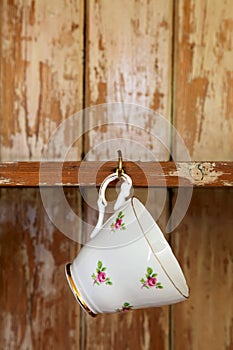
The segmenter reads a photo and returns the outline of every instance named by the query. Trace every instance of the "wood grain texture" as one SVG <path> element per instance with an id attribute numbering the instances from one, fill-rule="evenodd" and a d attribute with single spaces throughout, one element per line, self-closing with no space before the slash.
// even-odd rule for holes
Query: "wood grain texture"
<path id="1" fill-rule="evenodd" d="M 126 315 L 118 315 L 120 314 L 99 316 L 98 319 L 87 319 L 85 316 L 84 325 L 85 325 L 83 337 L 83 349 L 88 350 L 94 349 L 98 350 L 103 349 L 144 349 L 148 350 L 153 349 L 168 349 L 168 331 L 166 314 L 168 313 L 168 307 L 161 308 L 155 309 L 148 312 L 148 310 L 142 311 L 136 311 L 130 312 Z"/>
<path id="2" fill-rule="evenodd" d="M 44 211 L 40 196 L 39 190 L 31 189 L 14 189 L 8 190 L 2 189 L 0 195 L 0 205 L 1 209 L 0 222 L 0 303 L 1 307 L 0 322 L 0 350 L 17 350 L 66 349 L 78 349 L 79 339 L 79 306 L 75 303 L 64 274 L 64 265 L 77 254 L 78 245 L 67 238 L 52 225 Z M 69 201 L 76 208 L 81 205 L 77 201 L 76 191 L 69 189 L 66 194 Z"/>
<path id="3" fill-rule="evenodd" d="M 119 109 L 114 109 L 110 104 L 114 102 L 137 104 L 162 113 L 169 121 L 170 115 L 170 64 L 171 26 L 171 3 L 162 1 L 126 1 L 122 0 L 115 2 L 101 0 L 87 2 L 86 39 L 86 62 L 85 103 L 87 107 L 103 103 L 108 103 L 108 107 L 97 113 L 90 114 L 92 118 L 85 119 L 85 126 L 88 131 L 85 136 L 85 147 L 86 161 L 106 161 L 115 160 L 118 148 L 122 150 L 124 160 L 169 160 L 169 152 L 158 140 L 159 136 L 165 139 L 169 146 L 169 128 L 159 129 L 156 118 L 149 116 L 147 110 L 137 114 L 119 103 Z M 169 345 L 169 309 L 167 307 L 140 311 L 126 315 L 110 315 L 102 316 L 95 321 L 85 316 L 83 320 L 82 334 L 82 348 L 86 350 L 91 349 L 135 349 L 145 350 L 155 348 L 162 350 L 167 350 Z M 91 189 L 86 191 L 86 197 L 89 203 L 85 208 L 84 217 L 92 224 L 96 224 L 96 213 L 90 206 L 96 204 L 96 197 Z M 157 210 L 157 204 L 164 195 L 164 191 L 150 190 L 150 198 L 147 202 L 154 216 Z M 147 200 L 147 191 L 141 190 L 137 194 L 142 201 Z M 123 118 L 123 125 L 110 124 L 119 121 L 119 113 Z M 167 202 L 165 201 L 164 215 L 163 220 L 167 213 Z M 114 190 L 108 194 L 114 198 Z M 141 129 L 134 126 L 140 125 Z"/>
<path id="4" fill-rule="evenodd" d="M 36 187 L 63 186 L 76 187 L 81 186 L 94 187 L 99 186 L 107 176 L 115 172 L 119 162 L 80 162 L 71 162 L 48 162 L 44 163 L 36 162 L 16 162 L 0 163 L 0 187 Z M 181 162 L 177 163 L 171 162 L 123 162 L 123 166 L 125 173 L 129 175 L 132 179 L 134 187 L 142 187 L 151 189 L 151 187 L 188 187 L 192 186 L 199 187 L 229 187 L 233 186 L 233 162 Z M 108 186 L 115 186 L 114 182 Z"/>
<path id="5" fill-rule="evenodd" d="M 39 0 L 20 1 L 1 1 L 0 8 L 1 23 L 0 66 L 1 73 L 0 90 L 0 106 L 1 122 L 0 127 L 1 139 L 0 158 L 5 161 L 16 160 L 40 159 L 42 151 L 46 145 L 52 133 L 61 122 L 82 108 L 82 78 L 83 73 L 82 60 L 83 38 L 83 0 L 72 0 L 68 2 L 64 0 L 53 1 Z M 69 142 L 69 135 L 64 135 L 54 152 L 54 156 L 59 156 L 60 149 L 64 143 Z M 82 150 L 76 146 L 70 158 L 75 160 L 80 155 Z M 79 129 L 82 124 L 82 119 L 79 125 L 74 126 Z"/>
<path id="6" fill-rule="evenodd" d="M 232 160 L 232 115 L 233 81 L 232 70 L 233 6 L 231 0 L 220 1 L 182 0 L 114 1 L 50 0 L 0 0 L 0 122 L 0 161 L 39 160 L 51 134 L 59 124 L 81 108 L 83 99 L 87 107 L 102 103 L 119 102 L 138 104 L 161 113 L 169 120 L 172 113 L 174 124 L 187 144 L 192 159 L 209 162 L 193 162 L 192 174 L 195 186 L 232 185 L 232 171 L 227 172 L 223 160 Z M 191 288 L 191 300 L 172 307 L 172 313 L 168 307 L 137 311 L 128 314 L 100 316 L 94 320 L 84 314 L 73 298 L 64 277 L 64 263 L 73 260 L 79 247 L 55 229 L 49 221 L 41 203 L 38 189 L 0 189 L 0 350 L 75 349 L 85 350 L 100 349 L 180 350 L 188 347 L 192 350 L 231 350 L 233 346 L 232 335 L 232 213 L 232 189 L 195 191 L 192 204 L 183 223 L 172 237 L 172 243 Z M 170 139 L 170 129 L 156 131 L 156 120 L 143 113 L 135 119 L 133 114 L 124 115 L 124 121 L 129 126 L 116 128 L 106 124 L 117 119 L 110 108 L 107 113 L 83 121 L 86 128 L 93 128 L 71 150 L 68 159 L 78 160 L 83 150 L 98 176 L 92 181 L 97 184 L 116 167 L 112 161 L 101 170 L 99 161 L 116 159 L 117 149 L 122 148 L 124 160 L 147 161 L 169 160 L 169 153 L 153 136 Z M 38 186 L 38 171 L 27 166 L 17 174 L 22 163 L 8 165 L 13 167 L 10 174 L 1 169 L 3 186 Z M 155 218 L 159 217 L 159 207 L 165 197 L 164 211 L 159 222 L 162 228 L 168 216 L 168 196 L 160 189 L 150 189 L 150 199 L 146 190 L 139 188 L 134 192 L 149 208 Z M 72 208 L 91 224 L 96 225 L 96 210 L 83 203 L 81 212 L 81 200 L 75 189 L 66 189 L 66 197 Z M 77 185 L 77 165 L 63 168 L 63 180 L 66 186 Z M 178 176 L 186 176 L 191 170 L 180 162 L 180 169 L 166 168 L 175 186 Z M 63 135 L 54 149 L 53 158 L 58 158 L 63 145 L 69 143 L 71 131 Z M 126 163 L 126 172 L 135 177 L 138 187 L 143 183 L 136 166 Z M 96 203 L 96 191 L 87 189 L 87 197 L 91 205 Z M 182 154 L 174 138 L 172 148 L 182 162 Z M 142 119 L 142 131 L 132 126 Z M 154 170 L 148 165 L 149 176 L 153 179 Z M 25 183 L 25 170 L 32 183 Z M 81 130 L 82 122 L 72 126 Z M 116 194 L 114 188 L 109 194 L 113 198 Z M 52 180 L 50 169 L 48 173 L 48 182 Z M 205 174 L 203 183 L 202 170 Z"/>
<path id="7" fill-rule="evenodd" d="M 233 84 L 233 2 L 229 0 L 224 1 L 218 0 L 209 1 L 195 0 L 180 0 L 176 2 L 175 31 L 174 95 L 174 123 L 186 143 L 192 158 L 196 160 L 232 160 L 233 138 L 233 106 L 232 102 Z M 182 160 L 182 153 L 174 139 L 174 146 L 178 159 Z"/>
<path id="8" fill-rule="evenodd" d="M 189 1 L 178 0 L 175 8 L 174 75 L 174 124 L 183 138 L 190 152 L 191 158 L 197 160 L 232 160 L 233 120 L 232 94 L 233 88 L 233 40 L 233 1 Z M 198 189 L 194 193 L 190 208 L 179 228 L 173 233 L 172 238 L 173 247 L 180 260 L 190 286 L 191 297 L 189 301 L 172 307 L 172 322 L 173 326 L 172 349 L 176 350 L 188 347 L 192 350 L 213 349 L 220 350 L 226 350 L 233 348 L 232 335 L 233 324 L 232 315 L 233 273 L 232 257 L 233 253 L 232 228 L 232 189 L 203 191 Z M 182 159 L 182 153 L 174 138 L 173 147 L 178 159 Z"/>
<path id="9" fill-rule="evenodd" d="M 233 274 L 233 240 L 232 229 L 233 225 L 232 208 L 232 197 L 233 193 L 232 189 L 225 190 L 221 189 L 215 190 L 194 190 L 192 201 L 189 209 L 180 227 L 172 234 L 173 248 L 184 270 L 190 289 L 190 299 L 186 302 L 172 306 L 173 326 L 173 345 L 172 349 L 177 350 L 187 348 L 187 343 L 190 350 L 204 350 L 208 349 L 217 350 L 229 350 L 233 348 L 233 282 L 232 278 Z"/>
<path id="10" fill-rule="evenodd" d="M 1 35 L 0 50 L 0 155 L 1 161 L 40 160 L 49 138 L 60 123 L 82 108 L 82 92 L 83 64 L 82 60 L 83 40 L 83 0 L 50 0 L 8 0 L 0 2 L 0 31 Z M 0 198 L 1 213 L 0 218 L 0 256 L 1 261 L 0 284 L 0 349 L 8 350 L 49 349 L 79 349 L 79 307 L 75 304 L 65 279 L 64 264 L 76 255 L 78 247 L 52 226 L 43 208 L 38 189 L 1 189 Z M 58 158 L 63 146 L 69 143 L 70 133 L 62 135 L 50 158 Z M 82 204 L 76 190 L 66 196 L 77 211 Z M 80 160 L 82 140 L 69 153 L 68 159 Z M 82 119 L 74 126 L 81 129 Z"/>
<path id="11" fill-rule="evenodd" d="M 119 102 L 137 104 L 162 113 L 169 121 L 170 115 L 170 92 L 171 88 L 170 79 L 170 63 L 171 57 L 170 52 L 172 29 L 171 17 L 172 7 L 170 1 L 128 1 L 122 0 L 115 2 L 101 0 L 87 2 L 87 20 L 86 57 L 87 61 L 86 70 L 86 107 L 103 103 Z M 125 159 L 138 160 L 149 160 L 152 152 L 158 160 L 169 160 L 168 151 L 158 142 L 158 138 L 166 133 L 166 138 L 169 139 L 169 130 L 156 130 L 156 118 L 146 118 L 147 112 L 142 112 L 139 116 L 125 111 L 124 106 L 119 108 L 119 113 L 124 115 L 124 126 L 110 126 L 111 122 L 118 120 L 117 115 L 110 109 L 105 113 L 99 114 L 98 119 L 99 126 L 93 127 L 92 120 L 86 121 L 87 127 L 91 129 L 88 134 L 85 141 L 88 154 L 88 160 L 114 159 L 117 149 L 121 148 Z M 135 148 L 137 142 L 145 151 L 139 155 Z M 133 126 L 141 121 L 142 129 Z M 152 137 L 154 132 L 157 137 Z M 130 145 L 126 142 L 128 138 Z"/>

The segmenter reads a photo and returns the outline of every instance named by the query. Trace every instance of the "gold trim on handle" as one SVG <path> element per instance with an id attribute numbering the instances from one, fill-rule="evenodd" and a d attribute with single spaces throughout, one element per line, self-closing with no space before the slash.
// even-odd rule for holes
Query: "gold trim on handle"
<path id="1" fill-rule="evenodd" d="M 95 317 L 98 315 L 91 311 L 85 302 L 78 290 L 75 284 L 71 275 L 71 271 L 70 266 L 71 268 L 71 263 L 68 263 L 65 268 L 66 272 L 67 279 L 69 283 L 69 285 L 75 297 L 81 306 L 90 316 Z"/>

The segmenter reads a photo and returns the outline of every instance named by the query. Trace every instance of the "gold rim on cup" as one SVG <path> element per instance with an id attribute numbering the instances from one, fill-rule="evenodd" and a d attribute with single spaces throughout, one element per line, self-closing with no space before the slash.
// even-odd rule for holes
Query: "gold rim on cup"
<path id="1" fill-rule="evenodd" d="M 65 271 L 66 269 L 66 275 L 71 289 L 76 299 L 84 310 L 91 316 L 94 317 L 98 316 L 92 311 L 91 311 L 85 302 L 77 288 L 73 280 L 71 273 L 71 263 L 68 263 L 66 266 Z"/>

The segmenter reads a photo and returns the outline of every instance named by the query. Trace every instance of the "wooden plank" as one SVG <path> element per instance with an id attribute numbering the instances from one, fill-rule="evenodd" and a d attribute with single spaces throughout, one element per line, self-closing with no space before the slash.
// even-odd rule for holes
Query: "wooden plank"
<path id="1" fill-rule="evenodd" d="M 168 307 L 155 308 L 150 310 L 136 311 L 129 312 L 128 314 L 121 315 L 117 314 L 100 316 L 96 319 L 85 318 L 85 323 L 84 336 L 83 349 L 93 349 L 93 345 L 97 349 L 144 349 L 161 349 L 161 344 L 163 344 L 163 348 L 167 348 L 168 342 L 168 336 L 167 319 Z M 91 334 L 98 335 L 98 337 L 92 338 Z"/>
<path id="2" fill-rule="evenodd" d="M 174 63 L 174 115 L 173 124 L 180 133 L 188 148 L 192 159 L 199 160 L 232 161 L 233 131 L 233 116 L 232 102 L 233 80 L 233 52 L 232 48 L 233 26 L 233 3 L 229 0 L 223 1 L 179 0 L 175 2 Z M 232 237 L 232 189 L 199 190 L 194 191 L 192 202 L 182 224 L 176 230 L 172 235 L 172 243 L 187 277 L 191 293 L 190 300 L 173 307 L 171 315 L 173 327 L 172 344 L 172 349 L 176 350 L 184 348 L 195 349 L 229 349 L 233 348 L 232 331 L 232 295 L 233 291 L 232 282 L 233 271 L 232 264 L 232 250 L 233 244 Z M 182 152 L 174 137 L 173 146 L 176 159 L 182 159 Z"/>
<path id="3" fill-rule="evenodd" d="M 155 160 L 169 160 L 169 151 L 159 142 L 159 138 L 169 140 L 169 126 L 165 125 L 166 130 L 158 128 L 154 116 L 148 116 L 149 112 L 146 108 L 159 112 L 168 120 L 170 119 L 170 92 L 171 88 L 170 77 L 170 63 L 171 59 L 170 50 L 172 30 L 171 15 L 171 2 L 159 0 L 155 2 L 151 0 L 146 2 L 134 0 L 127 2 L 123 0 L 112 2 L 104 0 L 87 2 L 86 75 L 86 95 L 85 103 L 87 107 L 104 103 L 109 103 L 108 107 L 97 115 L 85 121 L 88 132 L 85 138 L 87 160 L 110 160 L 115 158 L 116 150 L 121 148 L 126 160 L 151 160 L 152 154 Z M 132 104 L 130 109 L 120 104 L 118 111 L 109 104 L 113 102 Z M 145 106 L 137 116 L 132 105 Z M 111 125 L 111 123 L 119 121 L 121 114 L 124 125 Z"/>
<path id="4" fill-rule="evenodd" d="M 1 311 L 0 316 L 0 348 L 5 350 L 18 349 L 22 350 L 27 349 L 79 349 L 79 321 L 80 307 L 75 303 L 65 278 L 64 269 L 65 264 L 73 259 L 77 252 L 78 244 L 67 238 L 54 227 L 45 214 L 38 189 L 1 189 L 0 196 L 1 213 L 0 218 L 0 304 Z M 81 208 L 75 189 L 66 189 L 66 196 L 74 209 Z M 73 224 L 67 220 L 67 225 Z"/>
<path id="5" fill-rule="evenodd" d="M 90 118 L 85 118 L 85 125 L 87 132 L 85 136 L 85 161 L 111 161 L 116 159 L 117 150 L 121 149 L 125 160 L 138 161 L 169 160 L 169 152 L 158 139 L 162 137 L 169 149 L 169 128 L 168 123 L 164 129 L 158 127 L 158 121 L 150 111 L 156 111 L 162 113 L 168 121 L 170 117 L 170 63 L 171 57 L 169 53 L 171 42 L 172 28 L 170 12 L 171 3 L 159 0 L 155 2 L 151 0 L 145 2 L 134 0 L 128 2 L 123 0 L 115 1 L 98 0 L 87 2 L 86 41 L 86 62 L 85 103 L 86 107 L 95 106 L 89 114 Z M 169 316 L 168 307 L 162 308 L 132 312 L 126 315 L 113 315 L 101 316 L 97 321 L 84 316 L 82 331 L 82 348 L 86 350 L 91 349 L 135 349 L 148 350 L 154 348 L 168 350 Z M 166 194 L 165 189 L 150 189 L 150 199 L 146 198 L 149 191 L 139 188 L 137 194 L 142 201 L 146 201 L 154 215 L 156 215 L 158 203 Z M 96 212 L 91 208 L 96 202 L 96 192 L 92 189 L 87 189 L 85 194 L 89 205 L 85 206 L 84 217 L 91 224 L 96 224 Z M 140 163 L 124 163 L 125 171 L 140 185 L 140 179 L 136 180 L 134 175 L 143 176 L 142 172 L 138 173 Z M 105 165 L 101 168 L 95 168 L 94 184 L 104 179 L 98 175 L 106 169 Z M 111 162 L 109 171 L 106 175 L 116 169 L 116 162 Z M 147 107 L 143 109 L 136 113 L 135 104 Z M 116 192 L 110 190 L 108 195 L 112 198 L 116 197 Z M 167 213 L 167 206 L 165 201 L 164 218 Z M 107 103 L 107 107 L 101 107 L 101 103 Z M 112 102 L 118 102 L 117 108 Z"/>
<path id="6" fill-rule="evenodd" d="M 233 324 L 232 314 L 233 306 L 233 262 L 232 258 L 233 254 L 232 214 L 233 210 L 232 201 L 233 189 L 218 189 L 210 191 L 198 189 L 194 191 L 192 201 L 185 218 L 181 224 L 172 235 L 173 248 L 181 264 L 190 287 L 190 299 L 182 303 L 173 306 L 173 345 L 172 349 L 177 350 L 187 348 L 187 343 L 190 350 L 203 350 L 208 349 L 217 350 L 224 349 L 229 350 L 233 348 L 233 334 L 232 330 Z"/>
<path id="7" fill-rule="evenodd" d="M 87 162 L 71 162 L 48 162 L 44 163 L 36 162 L 24 162 L 0 163 L 0 187 L 22 187 L 55 186 L 99 186 L 105 178 L 116 170 L 118 162 L 99 162 L 95 161 Z M 188 187 L 192 186 L 199 187 L 229 187 L 233 186 L 233 162 L 181 162 L 177 163 L 171 162 L 123 162 L 124 171 L 132 178 L 134 187 Z M 113 183 L 108 186 L 113 186 Z"/>
<path id="8" fill-rule="evenodd" d="M 0 161 L 41 160 L 41 152 L 45 149 L 51 135 L 60 123 L 82 108 L 82 89 L 83 67 L 82 57 L 83 47 L 83 0 L 50 0 L 13 0 L 0 1 L 0 54 Z M 30 349 L 79 349 L 79 323 L 80 310 L 74 301 L 65 279 L 64 268 L 65 262 L 73 260 L 79 246 L 57 231 L 48 219 L 40 199 L 39 189 L 1 189 L 0 196 L 1 213 L 0 218 L 0 258 L 1 262 L 0 283 L 0 348 L 8 350 L 15 349 L 23 350 Z M 58 159 L 64 145 L 69 146 L 73 128 L 68 133 L 64 133 L 51 154 L 51 159 Z M 81 208 L 81 200 L 75 189 L 67 189 L 66 198 L 76 211 Z M 80 159 L 82 139 L 69 152 L 67 159 L 74 160 Z M 82 128 L 82 119 L 75 123 L 75 128 Z"/>
<path id="9" fill-rule="evenodd" d="M 28 0 L 26 1 L 1 1 L 1 47 L 0 68 L 1 72 L 0 91 L 0 111 L 1 117 L 0 132 L 1 136 L 0 147 L 0 156 L 3 161 L 28 160 L 39 160 L 44 149 L 51 135 L 62 121 L 82 109 L 82 79 L 83 75 L 82 62 L 83 34 L 83 0 L 71 0 L 68 4 L 63 0 L 54 1 L 38 0 Z M 54 151 L 53 157 L 58 157 L 63 145 L 69 143 L 69 135 L 65 133 Z M 81 150 L 81 139 L 78 144 L 69 155 L 70 159 L 80 159 Z M 76 122 L 75 128 L 82 128 L 82 121 L 80 117 L 80 122 Z"/>
<path id="10" fill-rule="evenodd" d="M 193 160 L 232 160 L 233 138 L 233 107 L 232 103 L 233 85 L 233 2 L 229 0 L 224 1 L 218 0 L 209 1 L 195 0 L 180 0 L 176 2 L 175 35 L 174 93 L 174 124 L 184 140 Z M 174 139 L 174 152 L 178 159 L 182 160 L 182 152 Z"/>

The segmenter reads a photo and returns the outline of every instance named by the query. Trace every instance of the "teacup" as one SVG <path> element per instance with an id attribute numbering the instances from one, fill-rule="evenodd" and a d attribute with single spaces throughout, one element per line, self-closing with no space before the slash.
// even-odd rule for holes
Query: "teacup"
<path id="1" fill-rule="evenodd" d="M 87 244 L 82 247 L 78 255 L 71 264 L 66 264 L 66 276 L 73 293 L 83 309 L 93 316 L 103 313 L 123 312 L 135 309 L 173 304 L 187 299 L 189 295 L 189 289 L 180 266 L 161 230 L 143 204 L 135 197 L 128 199 L 132 182 L 131 178 L 123 172 L 122 177 L 124 181 L 121 186 L 121 190 L 114 207 L 114 213 L 103 225 L 104 211 L 107 204 L 105 197 L 106 186 L 118 177 L 117 173 L 109 176 L 104 180 L 100 188 L 98 204 L 99 210 L 99 220 Z"/>

